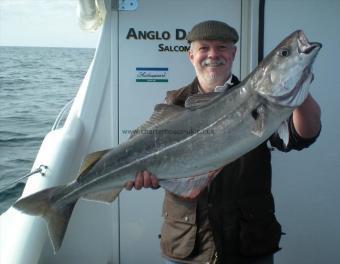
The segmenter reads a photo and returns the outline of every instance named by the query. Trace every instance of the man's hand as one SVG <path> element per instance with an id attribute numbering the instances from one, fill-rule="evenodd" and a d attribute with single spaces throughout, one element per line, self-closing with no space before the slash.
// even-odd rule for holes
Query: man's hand
<path id="1" fill-rule="evenodd" d="M 306 138 L 310 138 L 316 136 L 319 132 L 321 128 L 321 122 L 320 118 L 321 116 L 321 112 L 320 108 L 318 104 L 313 97 L 309 94 L 304 102 L 298 107 L 293 111 L 293 120 L 294 126 L 297 132 L 301 137 Z"/>
<path id="2" fill-rule="evenodd" d="M 134 187 L 136 190 L 140 190 L 142 188 L 150 188 L 155 189 L 159 188 L 158 180 L 156 176 L 145 170 L 146 171 L 141 171 L 137 173 L 135 180 L 136 181 L 129 181 L 125 184 L 125 188 L 126 190 L 130 190 Z"/>

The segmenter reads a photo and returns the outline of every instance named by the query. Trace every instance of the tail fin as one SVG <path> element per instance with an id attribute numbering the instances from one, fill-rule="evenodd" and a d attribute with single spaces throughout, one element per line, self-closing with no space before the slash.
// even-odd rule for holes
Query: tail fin
<path id="1" fill-rule="evenodd" d="M 77 201 L 68 204 L 62 205 L 55 205 L 52 199 L 54 195 L 64 188 L 64 186 L 60 186 L 46 189 L 21 199 L 14 204 L 13 207 L 27 214 L 32 215 L 39 215 L 43 217 L 47 223 L 48 227 L 49 234 L 53 245 L 54 253 L 56 253 L 60 247 L 62 243 L 68 224 L 70 218 L 72 214 L 73 209 Z"/>

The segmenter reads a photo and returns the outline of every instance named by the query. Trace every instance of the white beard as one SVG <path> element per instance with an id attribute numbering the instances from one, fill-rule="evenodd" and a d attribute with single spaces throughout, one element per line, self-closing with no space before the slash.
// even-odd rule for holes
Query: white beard
<path id="1" fill-rule="evenodd" d="M 223 67 L 226 63 L 226 61 L 222 58 L 212 59 L 208 58 L 201 62 L 200 67 L 195 67 L 196 73 L 197 76 L 203 86 L 215 87 L 224 84 L 226 80 L 226 76 L 229 76 L 228 72 L 223 71 L 217 68 L 215 72 L 212 68 L 211 70 L 208 68 L 217 67 L 215 68 Z"/>
<path id="2" fill-rule="evenodd" d="M 219 58 L 215 60 L 213 60 L 209 58 L 206 58 L 201 64 L 201 66 L 205 68 L 208 67 L 216 67 L 221 66 L 226 64 L 226 62 L 223 58 Z M 213 72 L 209 72 L 209 73 L 207 76 L 206 74 L 203 76 L 204 78 L 207 82 L 212 84 L 215 83 L 219 81 L 223 81 L 225 77 L 225 73 L 224 73 L 220 75 Z"/>
<path id="3" fill-rule="evenodd" d="M 226 75 L 225 73 L 221 74 L 219 74 L 212 72 L 207 73 L 209 74 L 204 74 L 204 76 L 201 76 L 204 78 L 207 83 L 217 85 L 223 85 L 225 81 L 225 77 Z"/>

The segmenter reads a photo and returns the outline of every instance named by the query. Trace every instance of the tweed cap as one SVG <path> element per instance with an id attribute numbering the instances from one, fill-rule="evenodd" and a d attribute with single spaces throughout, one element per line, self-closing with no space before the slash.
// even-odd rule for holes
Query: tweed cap
<path id="1" fill-rule="evenodd" d="M 193 26 L 192 30 L 187 34 L 186 38 L 189 43 L 190 43 L 197 40 L 214 40 L 231 41 L 235 43 L 239 40 L 239 36 L 237 32 L 234 28 L 223 22 L 219 21 L 211 20 L 207 20 L 209 21 L 204 21 Z"/>

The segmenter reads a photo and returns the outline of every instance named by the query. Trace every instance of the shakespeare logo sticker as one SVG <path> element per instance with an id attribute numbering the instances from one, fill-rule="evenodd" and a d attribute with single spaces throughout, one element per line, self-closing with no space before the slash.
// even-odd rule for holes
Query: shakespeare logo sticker
<path id="1" fill-rule="evenodd" d="M 160 68 L 152 67 L 154 68 L 144 67 L 137 67 L 136 70 L 136 82 L 168 82 L 168 68 Z"/>

